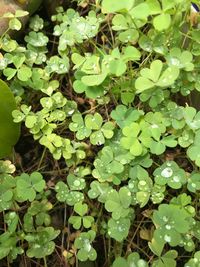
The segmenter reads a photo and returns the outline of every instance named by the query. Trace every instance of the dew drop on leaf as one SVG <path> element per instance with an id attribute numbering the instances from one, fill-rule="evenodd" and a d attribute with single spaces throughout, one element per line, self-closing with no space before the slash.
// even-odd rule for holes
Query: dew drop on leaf
<path id="1" fill-rule="evenodd" d="M 164 234 L 164 239 L 166 242 L 170 242 L 171 241 L 171 237 L 170 236 L 166 234 L 165 236 Z"/>
<path id="2" fill-rule="evenodd" d="M 168 224 L 164 227 L 168 230 L 170 230 L 171 229 L 171 225 L 168 225 Z"/>
<path id="3" fill-rule="evenodd" d="M 168 178 L 172 176 L 173 174 L 173 170 L 170 168 L 169 167 L 165 168 L 161 173 L 161 176 L 166 177 L 164 178 Z"/>
<path id="4" fill-rule="evenodd" d="M 174 176 L 173 179 L 174 182 L 180 182 L 180 177 L 176 176 Z"/>

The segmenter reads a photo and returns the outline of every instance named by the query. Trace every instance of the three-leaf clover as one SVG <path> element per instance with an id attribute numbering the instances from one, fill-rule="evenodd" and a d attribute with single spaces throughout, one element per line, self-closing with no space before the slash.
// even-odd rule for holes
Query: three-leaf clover
<path id="1" fill-rule="evenodd" d="M 156 60 L 151 63 L 150 68 L 143 68 L 140 72 L 140 77 L 136 79 L 135 86 L 137 91 L 135 92 L 140 93 L 154 87 L 167 87 L 173 84 L 178 77 L 179 75 L 179 70 L 178 68 L 174 66 L 166 68 L 162 73 L 162 71 L 164 66 L 163 62 L 159 60 Z"/>
<path id="2" fill-rule="evenodd" d="M 127 259 L 121 257 L 117 257 L 113 263 L 112 267 L 129 267 L 133 266 L 138 267 L 148 267 L 148 263 L 144 260 L 140 258 L 140 255 L 136 252 L 134 252 L 130 254 L 127 258 Z"/>
<path id="3" fill-rule="evenodd" d="M 200 263 L 200 251 L 197 251 L 197 253 L 196 251 L 193 257 L 194 258 L 192 258 L 183 266 L 186 267 L 198 267 Z"/>
<path id="4" fill-rule="evenodd" d="M 27 253 L 27 256 L 31 258 L 33 257 L 38 258 L 42 258 L 44 257 L 52 254 L 55 248 L 55 243 L 51 240 L 53 240 L 59 235 L 60 231 L 58 230 L 56 230 L 52 227 L 38 227 L 36 232 L 35 232 L 28 234 L 24 237 L 27 242 L 28 240 L 29 247 L 26 253 Z"/>
<path id="5" fill-rule="evenodd" d="M 107 198 L 105 204 L 105 209 L 110 212 L 112 212 L 112 217 L 114 220 L 118 220 L 125 217 L 129 214 L 130 210 L 129 206 L 130 206 L 132 198 L 131 195 L 131 193 L 127 187 L 121 187 L 118 193 L 115 189 L 113 189 L 108 192 Z"/>
<path id="6" fill-rule="evenodd" d="M 169 66 L 173 66 L 177 67 L 186 71 L 192 71 L 194 67 L 194 64 L 192 62 L 193 58 L 192 53 L 188 51 L 184 51 L 182 52 L 180 48 L 176 47 L 172 49 L 171 48 L 169 55 L 166 56 L 167 62 Z"/>
<path id="7" fill-rule="evenodd" d="M 60 181 L 56 184 L 55 189 L 56 193 L 57 191 L 56 198 L 61 202 L 66 202 L 67 204 L 71 206 L 75 205 L 75 203 L 80 202 L 84 200 L 84 196 L 83 193 L 80 192 L 75 190 L 69 190 L 69 188 L 67 184 L 61 181 Z"/>
<path id="8" fill-rule="evenodd" d="M 80 202 L 79 202 L 74 205 L 74 211 L 80 216 L 70 216 L 69 221 L 69 223 L 73 224 L 73 227 L 76 229 L 80 229 L 80 228 L 82 225 L 82 223 L 85 228 L 90 228 L 93 222 L 94 222 L 94 218 L 92 216 L 88 216 L 86 215 L 88 211 L 88 205 Z"/>
<path id="9" fill-rule="evenodd" d="M 187 180 L 187 187 L 190 192 L 196 193 L 196 191 L 200 190 L 200 174 L 198 172 L 195 172 L 191 173 Z"/>
<path id="10" fill-rule="evenodd" d="M 185 209 L 181 209 L 178 205 L 166 204 L 160 204 L 158 210 L 154 211 L 152 220 L 156 226 L 156 229 L 154 233 L 154 237 L 157 241 L 161 243 L 163 242 L 168 243 L 172 246 L 175 246 L 180 244 L 181 240 L 181 234 L 184 234 L 188 232 L 190 228 L 190 220 L 187 219 L 191 216 Z"/>
<path id="11" fill-rule="evenodd" d="M 32 201 L 35 199 L 36 195 L 37 192 L 41 192 L 44 190 L 45 186 L 45 180 L 44 180 L 42 175 L 38 172 L 34 172 L 29 176 L 28 174 L 24 173 L 17 177 L 16 176 L 17 182 L 16 181 L 17 196 L 18 196 L 20 200 L 25 201 L 27 200 Z"/>
<path id="12" fill-rule="evenodd" d="M 123 105 L 117 105 L 116 109 L 111 112 L 111 116 L 116 122 L 121 129 L 125 127 L 126 126 L 130 125 L 130 123 L 137 121 L 140 117 L 141 116 L 143 115 L 143 111 L 132 109 L 134 108 L 128 108 L 127 110 L 127 107 Z"/>
<path id="13" fill-rule="evenodd" d="M 118 220 L 114 220 L 112 217 L 108 222 L 108 235 L 116 240 L 116 241 L 121 242 L 128 236 L 130 225 L 130 219 L 126 218 L 119 218 Z"/>
<path id="14" fill-rule="evenodd" d="M 82 232 L 79 237 L 76 238 L 74 244 L 75 248 L 79 249 L 78 250 L 77 256 L 80 261 L 85 261 L 88 259 L 92 261 L 96 260 L 97 254 L 95 250 L 92 246 L 91 244 L 94 240 L 96 235 L 95 231 L 91 230 L 87 232 Z"/>
<path id="15" fill-rule="evenodd" d="M 186 175 L 185 171 L 178 166 L 175 161 L 166 161 L 165 163 L 154 171 L 155 181 L 158 185 L 166 185 L 166 184 L 172 188 L 177 189 L 181 188 L 186 182 Z"/>

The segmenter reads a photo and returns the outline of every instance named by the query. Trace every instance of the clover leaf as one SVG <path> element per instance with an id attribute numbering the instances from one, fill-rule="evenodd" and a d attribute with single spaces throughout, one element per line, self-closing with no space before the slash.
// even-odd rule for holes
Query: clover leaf
<path id="1" fill-rule="evenodd" d="M 191 107 L 187 106 L 189 107 L 185 107 L 183 113 L 185 120 L 186 124 L 188 125 L 190 129 L 195 130 L 199 129 L 200 127 L 200 112 L 197 112 L 195 108 Z"/>
<path id="2" fill-rule="evenodd" d="M 111 139 L 114 133 L 113 130 L 114 130 L 114 126 L 112 122 L 107 122 L 105 123 L 104 123 L 102 127 L 101 126 L 100 130 L 94 131 L 90 136 L 90 140 L 93 145 L 101 145 L 105 143 L 105 138 L 107 139 Z"/>
<path id="3" fill-rule="evenodd" d="M 152 189 L 152 181 L 148 174 L 148 173 L 145 169 L 138 165 L 135 166 L 129 169 L 129 175 L 130 179 L 128 183 L 128 187 L 131 192 L 133 197 L 137 204 L 138 202 L 140 206 L 140 207 L 144 207 L 147 203 L 149 201 L 151 189 Z"/>
<path id="4" fill-rule="evenodd" d="M 9 189 L 1 185 L 0 194 L 1 203 L 0 204 L 0 210 L 1 212 L 5 210 L 8 210 L 12 205 L 13 199 L 12 201 L 13 197 L 13 193 L 12 190 L 7 190 Z"/>
<path id="5" fill-rule="evenodd" d="M 41 192 L 44 190 L 45 186 L 45 180 L 44 180 L 42 175 L 38 172 L 34 172 L 29 176 L 28 174 L 24 173 L 17 177 L 17 194 L 19 198 L 23 201 L 30 200 L 28 201 L 32 201 L 35 199 L 36 195 L 37 192 Z"/>
<path id="6" fill-rule="evenodd" d="M 200 190 L 200 174 L 197 172 L 193 172 L 188 178 L 187 183 L 187 187 L 190 192 L 196 193 L 196 191 Z"/>
<path id="7" fill-rule="evenodd" d="M 113 149 L 108 146 L 105 146 L 100 153 L 100 157 L 98 158 L 94 161 L 94 165 L 95 169 L 92 171 L 92 175 L 96 178 L 101 182 L 106 181 L 113 181 L 114 183 L 117 182 L 118 174 L 119 174 L 123 173 L 124 169 L 124 167 L 122 163 L 119 162 L 121 161 L 116 160 L 114 154 L 112 150 Z"/>
<path id="8" fill-rule="evenodd" d="M 33 15 L 35 16 L 31 17 L 29 25 L 29 28 L 36 32 L 42 30 L 44 26 L 44 22 L 42 18 L 39 17 L 39 15 Z"/>
<path id="9" fill-rule="evenodd" d="M 196 251 L 193 257 L 194 258 L 192 258 L 183 266 L 186 267 L 198 267 L 200 263 L 200 251 Z"/>
<path id="10" fill-rule="evenodd" d="M 117 105 L 116 109 L 111 112 L 111 116 L 116 122 L 121 129 L 125 127 L 126 126 L 130 125 L 131 122 L 134 122 L 138 120 L 143 114 L 143 112 L 139 110 L 136 110 L 132 108 L 128 108 L 128 109 L 123 105 Z"/>
<path id="11" fill-rule="evenodd" d="M 163 184 L 163 186 L 161 185 L 159 185 L 155 183 L 153 186 L 151 193 L 151 199 L 154 204 L 161 203 L 163 200 L 165 196 L 165 192 L 166 188 Z"/>
<path id="12" fill-rule="evenodd" d="M 27 256 L 31 258 L 33 257 L 38 258 L 42 258 L 44 257 L 52 254 L 55 248 L 55 243 L 51 240 L 53 240 L 57 237 L 60 232 L 59 230 L 54 230 L 54 228 L 52 227 L 38 227 L 37 230 L 37 232 L 28 234 L 25 236 L 25 240 L 28 241 L 29 247 L 26 253 L 27 253 Z"/>
<path id="13" fill-rule="evenodd" d="M 70 190 L 83 190 L 85 188 L 86 184 L 86 182 L 84 178 L 77 176 L 73 174 L 69 174 L 67 177 L 67 182 L 69 186 Z"/>
<path id="14" fill-rule="evenodd" d="M 154 233 L 154 238 L 159 242 L 169 243 L 171 246 L 175 246 L 180 244 L 181 240 L 181 234 L 187 233 L 190 228 L 190 222 L 188 219 L 190 216 L 186 210 L 174 205 L 170 204 L 169 205 L 165 204 L 160 204 L 158 210 L 154 211 L 153 216 L 153 221 L 156 226 L 156 229 Z"/>
<path id="15" fill-rule="evenodd" d="M 112 267 L 122 267 L 120 266 L 127 267 L 131 267 L 132 265 L 136 267 L 148 267 L 148 263 L 144 260 L 140 258 L 140 255 L 136 252 L 134 252 L 128 255 L 127 259 L 121 257 L 117 257 L 113 263 Z"/>
<path id="16" fill-rule="evenodd" d="M 90 128 L 87 128 L 85 124 L 81 114 L 75 114 L 72 116 L 72 120 L 73 122 L 69 124 L 69 129 L 74 132 L 76 132 L 76 136 L 78 140 L 83 140 L 85 138 L 90 136 L 91 132 L 92 132 Z"/>
<path id="17" fill-rule="evenodd" d="M 129 213 L 130 211 L 129 207 L 131 203 L 131 193 L 127 187 L 121 187 L 118 193 L 115 189 L 113 189 L 108 192 L 107 198 L 105 204 L 105 209 L 110 212 L 112 212 L 112 218 L 115 220 L 126 217 Z"/>
<path id="18" fill-rule="evenodd" d="M 61 18 L 58 14 L 58 17 L 53 15 L 52 19 L 53 21 L 57 20 L 59 24 L 54 27 L 54 33 L 52 33 L 56 36 L 59 36 L 59 41 L 58 50 L 61 55 L 65 50 L 66 50 L 68 46 L 72 46 L 77 43 L 78 44 L 82 43 L 85 40 L 87 40 L 94 37 L 98 32 L 99 27 L 102 20 L 101 18 L 97 18 L 95 13 L 94 11 L 90 11 L 87 16 L 84 17 L 79 15 L 79 13 L 74 11 L 73 9 L 68 9 L 63 15 Z"/>
<path id="19" fill-rule="evenodd" d="M 61 202 L 65 202 L 69 205 L 72 206 L 76 204 L 74 203 L 80 202 L 84 200 L 84 196 L 83 193 L 79 192 L 75 190 L 69 190 L 69 188 L 66 183 L 60 181 L 56 184 L 55 189 L 56 193 L 57 191 L 56 198 Z"/>
<path id="20" fill-rule="evenodd" d="M 90 185 L 90 191 L 89 189 L 88 194 L 89 198 L 93 199 L 98 198 L 98 201 L 104 203 L 105 203 L 105 200 L 106 202 L 108 192 L 112 189 L 111 188 L 108 183 L 101 183 L 97 181 L 93 181 Z"/>
<path id="21" fill-rule="evenodd" d="M 80 229 L 82 223 L 85 228 L 90 228 L 93 222 L 94 222 L 94 218 L 91 216 L 86 216 L 86 215 L 88 211 L 88 206 L 87 204 L 83 204 L 80 202 L 79 202 L 74 205 L 74 211 L 80 216 L 70 216 L 69 221 L 69 223 L 73 224 L 73 227 L 76 229 Z"/>
<path id="22" fill-rule="evenodd" d="M 156 30 L 161 31 L 168 29 L 171 23 L 171 18 L 170 14 L 164 13 L 166 14 L 162 13 L 164 14 L 161 14 L 157 16 L 153 19 L 153 24 Z"/>
<path id="23" fill-rule="evenodd" d="M 200 166 L 200 153 L 198 145 L 200 140 L 200 130 L 198 130 L 197 132 L 196 130 L 194 141 L 194 143 L 188 148 L 187 153 L 188 157 L 193 161 L 195 161 L 195 164 L 198 166 Z"/>
<path id="24" fill-rule="evenodd" d="M 41 47 L 46 46 L 49 40 L 48 37 L 41 32 L 36 32 L 32 31 L 26 36 L 25 37 L 25 41 L 34 47 Z"/>
<path id="25" fill-rule="evenodd" d="M 96 235 L 95 231 L 91 230 L 87 232 L 82 232 L 79 237 L 76 238 L 74 244 L 75 248 L 79 249 L 78 250 L 77 256 L 80 261 L 85 261 L 88 259 L 92 261 L 96 260 L 97 254 L 95 250 L 92 246 L 91 244 L 94 240 Z"/>
<path id="26" fill-rule="evenodd" d="M 179 75 L 179 70 L 176 66 L 169 67 L 162 72 L 163 66 L 164 66 L 161 60 L 156 60 L 151 63 L 150 68 L 143 68 L 140 72 L 140 77 L 136 79 L 135 86 L 137 91 L 135 92 L 140 93 L 153 87 L 167 87 L 173 84 L 178 77 Z"/>
<path id="27" fill-rule="evenodd" d="M 116 6 L 115 4 L 114 6 L 112 0 L 103 0 L 102 5 L 102 12 L 105 13 L 113 13 L 118 12 L 125 9 L 126 10 L 130 10 L 132 7 L 134 3 L 134 1 L 132 0 L 126 0 L 123 2 L 116 2 Z"/>
<path id="28" fill-rule="evenodd" d="M 181 188 L 186 182 L 186 175 L 183 169 L 179 168 L 179 166 L 173 161 L 166 161 L 165 163 L 154 171 L 155 180 L 157 184 L 161 185 L 165 185 L 166 184 L 172 188 L 177 189 Z"/>
<path id="29" fill-rule="evenodd" d="M 47 60 L 46 64 L 47 62 L 46 70 L 48 74 L 55 73 L 61 74 L 68 73 L 69 69 L 69 61 L 68 57 L 64 56 L 62 58 L 57 56 L 53 56 L 48 60 Z"/>
<path id="30" fill-rule="evenodd" d="M 194 64 L 192 63 L 193 57 L 191 53 L 192 52 L 187 51 L 183 51 L 183 53 L 180 48 L 176 47 L 172 49 L 171 48 L 169 55 L 166 56 L 167 62 L 169 66 L 173 66 L 177 67 L 186 71 L 192 71 L 194 67 Z"/>
<path id="31" fill-rule="evenodd" d="M 86 96 L 89 98 L 96 98 L 100 96 L 104 95 L 104 87 L 100 85 L 98 86 L 88 86 L 84 84 L 83 83 L 81 80 L 75 80 L 73 84 L 73 88 L 75 92 L 80 94 L 81 93 L 85 92 Z"/>
<path id="32" fill-rule="evenodd" d="M 178 254 L 176 250 L 171 250 L 167 252 L 158 259 L 153 262 L 152 267 L 165 267 L 169 266 L 176 267 L 176 261 L 175 259 L 177 258 Z"/>
<path id="33" fill-rule="evenodd" d="M 143 146 L 138 138 L 139 133 L 141 132 L 141 128 L 139 124 L 134 122 L 128 126 L 124 127 L 122 131 L 125 137 L 122 137 L 120 143 L 123 148 L 130 150 L 130 153 L 134 155 L 134 156 L 138 156 L 142 155 L 143 151 Z"/>
<path id="34" fill-rule="evenodd" d="M 15 232 L 13 233 L 6 231 L 6 232 L 0 235 L 0 259 L 2 259 L 5 257 L 9 256 L 13 260 L 17 258 L 17 256 L 23 254 L 24 250 L 17 244 L 18 240 L 17 234 Z"/>
<path id="35" fill-rule="evenodd" d="M 119 218 L 118 220 L 114 220 L 112 217 L 108 222 L 108 235 L 116 240 L 116 241 L 121 242 L 128 236 L 128 234 L 130 226 L 130 219 L 124 218 Z"/>

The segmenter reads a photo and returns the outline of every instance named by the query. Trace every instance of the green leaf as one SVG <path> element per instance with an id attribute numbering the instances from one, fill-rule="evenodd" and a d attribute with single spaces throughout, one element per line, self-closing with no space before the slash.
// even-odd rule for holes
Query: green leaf
<path id="1" fill-rule="evenodd" d="M 126 67 L 127 68 L 125 63 L 122 61 L 124 60 L 118 59 L 119 60 L 115 59 L 117 60 L 112 60 L 110 64 L 109 63 L 109 68 L 111 73 L 117 76 L 122 76 L 122 74 L 126 71 Z"/>
<path id="2" fill-rule="evenodd" d="M 111 218 L 108 222 L 108 232 L 109 236 L 115 239 L 116 241 L 121 242 L 127 237 L 129 231 L 130 225 L 130 220 L 126 218 L 121 218 L 117 220 L 115 220 Z"/>
<path id="3" fill-rule="evenodd" d="M 130 13 L 130 14 L 133 19 L 137 19 L 146 20 L 149 15 L 150 15 L 150 11 L 149 7 L 147 3 L 143 3 L 139 4 L 131 9 L 129 13 Z M 142 13 L 141 11 L 142 9 Z"/>
<path id="4" fill-rule="evenodd" d="M 107 75 L 107 72 L 104 72 L 104 73 L 96 75 L 87 75 L 82 77 L 81 80 L 83 83 L 84 84 L 88 86 L 93 86 L 102 84 L 105 79 Z"/>
<path id="5" fill-rule="evenodd" d="M 88 209 L 88 205 L 87 204 L 83 204 L 80 202 L 79 202 L 75 204 L 74 207 L 74 211 L 82 217 L 87 213 Z"/>
<path id="6" fill-rule="evenodd" d="M 164 14 L 161 14 L 157 16 L 153 19 L 153 24 L 156 30 L 161 31 L 168 29 L 171 23 L 171 16 L 168 14 L 162 13 Z"/>
<path id="7" fill-rule="evenodd" d="M 125 10 L 127 10 L 127 11 L 131 9 L 134 4 L 135 0 L 127 0 L 114 2 L 116 3 L 113 6 L 113 0 L 103 0 L 102 3 L 102 12 L 105 13 L 113 13 Z"/>
<path id="8" fill-rule="evenodd" d="M 17 76 L 19 80 L 24 82 L 29 80 L 30 79 L 32 75 L 32 71 L 31 68 L 28 67 L 24 65 L 18 70 L 17 75 Z"/>
<path id="9" fill-rule="evenodd" d="M 123 61 L 127 62 L 130 61 L 136 61 L 140 59 L 141 55 L 140 51 L 136 48 L 132 46 L 127 46 L 123 51 L 123 55 L 122 57 Z"/>
<path id="10" fill-rule="evenodd" d="M 156 84 L 157 86 L 166 87 L 173 84 L 176 79 L 178 78 L 179 74 L 179 69 L 176 67 L 170 67 L 168 68 L 164 71 L 159 79 L 159 80 Z"/>
<path id="11" fill-rule="evenodd" d="M 147 78 L 154 82 L 157 82 L 161 73 L 163 66 L 163 65 L 162 61 L 158 60 L 156 60 L 152 62 L 150 66 L 150 69 L 146 68 L 142 69 L 140 73 L 141 73 L 142 76 Z"/>
<path id="12" fill-rule="evenodd" d="M 13 30 L 19 31 L 21 29 L 22 25 L 20 21 L 21 20 L 19 20 L 16 18 L 12 18 L 9 22 L 9 27 L 12 31 Z"/>
<path id="13" fill-rule="evenodd" d="M 14 146 L 18 139 L 20 134 L 20 125 L 13 122 L 12 113 L 13 110 L 16 109 L 16 105 L 14 97 L 8 86 L 1 79 L 0 82 L 0 129 L 1 127 L 0 134 L 0 158 L 2 158 L 10 154 L 12 150 L 13 145 Z"/>
<path id="14" fill-rule="evenodd" d="M 154 87 L 154 83 L 148 79 L 144 77 L 140 77 L 136 80 L 135 84 L 135 88 L 136 88 L 138 93 L 142 92 L 143 91 L 147 90 L 153 87 Z"/>

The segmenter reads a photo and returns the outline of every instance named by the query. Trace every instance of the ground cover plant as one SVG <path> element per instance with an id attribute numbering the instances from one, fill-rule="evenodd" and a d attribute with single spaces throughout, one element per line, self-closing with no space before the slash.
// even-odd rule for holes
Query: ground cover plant
<path id="1" fill-rule="evenodd" d="M 198 25 L 198 17 L 191 16 L 191 3 L 187 0 L 74 0 L 57 7 L 51 17 L 47 16 L 46 8 L 42 5 L 28 20 L 23 32 L 20 32 L 22 26 L 21 19 L 28 16 L 27 11 L 6 12 L 1 17 L 8 22 L 6 31 L 0 36 L 0 214 L 0 266 L 45 266 L 156 267 L 200 267 L 200 261 L 200 193 L 200 77 L 200 31 Z"/>

